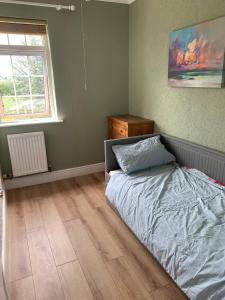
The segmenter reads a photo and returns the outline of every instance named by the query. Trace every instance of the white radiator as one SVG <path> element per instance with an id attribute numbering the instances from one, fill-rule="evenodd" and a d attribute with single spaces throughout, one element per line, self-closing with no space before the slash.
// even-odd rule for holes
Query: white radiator
<path id="1" fill-rule="evenodd" d="M 10 154 L 13 176 L 16 177 L 33 174 L 49 171 L 48 170 L 47 158 L 46 151 L 44 133 L 42 132 L 35 132 L 29 133 L 7 135 Z"/>

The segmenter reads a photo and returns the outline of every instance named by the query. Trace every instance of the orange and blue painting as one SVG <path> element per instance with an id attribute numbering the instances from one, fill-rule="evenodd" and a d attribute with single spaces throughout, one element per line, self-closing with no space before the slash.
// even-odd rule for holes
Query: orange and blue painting
<path id="1" fill-rule="evenodd" d="M 173 87 L 200 87 L 219 88 L 224 87 L 225 83 L 224 76 L 224 66 L 225 44 L 225 17 L 203 23 L 190 27 L 178 30 L 170 33 L 169 58 L 169 68 L 168 75 L 169 85 Z"/>

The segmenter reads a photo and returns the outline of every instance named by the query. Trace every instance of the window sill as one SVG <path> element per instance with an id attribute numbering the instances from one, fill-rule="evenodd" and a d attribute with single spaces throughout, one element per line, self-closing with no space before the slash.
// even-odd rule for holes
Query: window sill
<path id="1" fill-rule="evenodd" d="M 63 123 L 63 120 L 61 119 L 46 119 L 44 120 L 34 120 L 15 122 L 9 123 L 11 122 L 7 123 L 0 123 L 0 128 L 3 127 L 9 127 L 20 126 L 33 125 L 50 124 L 59 123 Z"/>

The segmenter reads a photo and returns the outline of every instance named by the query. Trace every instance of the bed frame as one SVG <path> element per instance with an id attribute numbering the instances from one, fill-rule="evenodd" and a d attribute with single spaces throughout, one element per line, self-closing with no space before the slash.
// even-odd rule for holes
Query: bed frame
<path id="1" fill-rule="evenodd" d="M 170 152 L 174 154 L 177 159 L 177 162 L 182 166 L 187 166 L 198 169 L 206 174 L 212 178 L 221 182 L 225 184 L 225 153 L 221 152 L 199 145 L 193 143 L 170 135 L 165 134 L 153 134 L 149 135 L 145 135 L 127 138 L 123 139 L 111 140 L 105 140 L 105 164 L 106 182 L 109 178 L 109 172 L 113 170 L 119 169 L 119 167 L 116 158 L 112 149 L 112 145 L 123 145 L 137 142 L 144 139 L 155 136 L 156 135 L 160 135 L 162 142 Z"/>

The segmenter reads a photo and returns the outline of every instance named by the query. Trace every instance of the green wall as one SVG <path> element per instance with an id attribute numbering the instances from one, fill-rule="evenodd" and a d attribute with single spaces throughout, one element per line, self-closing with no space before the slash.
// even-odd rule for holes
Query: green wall
<path id="1" fill-rule="evenodd" d="M 69 168 L 104 161 L 103 141 L 107 134 L 106 121 L 106 116 L 111 114 L 128 113 L 128 26 L 129 10 L 127 5 L 101 2 L 84 2 L 84 22 L 86 34 L 87 78 L 88 88 L 87 93 L 84 89 L 84 76 L 81 25 L 81 19 L 80 0 L 61 1 L 61 4 L 75 4 L 77 9 L 74 13 L 56 11 L 51 9 L 14 5 L 0 4 L 0 17 L 7 17 L 44 19 L 48 21 L 50 41 L 52 52 L 53 67 L 57 102 L 59 115 L 65 122 L 58 124 L 51 124 L 0 128 L 0 163 L 4 173 L 10 173 L 11 169 L 7 141 L 7 134 L 10 134 L 43 130 L 46 136 L 46 143 L 49 163 L 53 166 L 54 170 Z M 58 4 L 60 0 L 53 1 Z M 52 2 L 47 0 L 42 2 Z"/>
<path id="2" fill-rule="evenodd" d="M 225 4 L 224 0 L 137 0 L 130 6 L 129 47 L 130 52 L 129 77 L 129 107 L 130 113 L 139 115 L 156 120 L 156 130 L 167 133 L 213 148 L 220 150 L 225 152 L 225 89 L 189 88 L 174 88 L 168 87 L 167 81 L 168 75 L 168 44 L 169 32 L 177 29 L 225 15 Z"/>
<path id="3" fill-rule="evenodd" d="M 63 123 L 55 124 L 35 125 L 0 128 L 0 160 L 4 174 L 11 171 L 6 134 L 43 130 L 45 134 L 49 162 L 55 170 L 69 168 L 104 161 L 103 142 L 107 132 L 105 116 L 112 114 L 127 113 L 129 108 L 130 113 L 156 120 L 156 130 L 174 135 L 225 152 L 225 89 L 181 88 L 170 88 L 167 83 L 168 61 L 168 42 L 169 32 L 180 28 L 225 15 L 225 9 L 224 0 L 138 0 L 129 6 L 121 4 L 98 2 L 84 2 L 84 21 L 86 36 L 87 76 L 88 90 L 84 91 L 84 77 L 81 23 L 80 0 L 60 1 L 64 4 L 74 3 L 77 8 L 76 13 L 60 12 L 44 8 L 0 4 L 0 16 L 5 17 L 44 19 L 48 20 L 58 111 L 60 117 L 64 119 Z M 129 73 L 128 70 L 128 52 L 129 54 Z M 129 82 L 129 98 L 128 95 L 128 80 Z"/>

